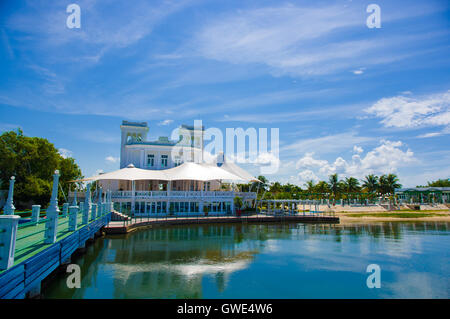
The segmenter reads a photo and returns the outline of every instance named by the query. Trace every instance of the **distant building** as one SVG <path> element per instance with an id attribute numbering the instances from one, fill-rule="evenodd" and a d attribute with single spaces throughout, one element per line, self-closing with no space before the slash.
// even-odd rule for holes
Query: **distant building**
<path id="1" fill-rule="evenodd" d="M 179 165 L 187 161 L 199 163 L 203 163 L 203 147 L 204 143 L 203 139 L 204 127 L 198 128 L 186 125 L 181 125 L 178 129 L 178 140 L 174 141 L 165 136 L 160 137 L 154 141 L 147 141 L 147 135 L 149 128 L 146 122 L 135 122 L 123 121 L 121 127 L 121 138 L 120 169 L 132 164 L 138 168 L 157 170 L 171 168 Z"/>
<path id="2" fill-rule="evenodd" d="M 398 199 L 405 202 L 410 203 L 449 203 L 450 199 L 450 187 L 416 187 L 412 188 L 405 188 L 395 189 L 395 193 Z"/>

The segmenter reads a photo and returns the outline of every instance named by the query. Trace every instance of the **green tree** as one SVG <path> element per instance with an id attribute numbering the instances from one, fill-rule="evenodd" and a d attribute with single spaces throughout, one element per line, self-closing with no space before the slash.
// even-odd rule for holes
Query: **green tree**
<path id="1" fill-rule="evenodd" d="M 449 178 L 447 179 L 439 179 L 435 181 L 433 181 L 426 183 L 428 184 L 427 187 L 450 187 L 450 180 Z M 420 187 L 419 185 L 418 187 Z"/>
<path id="2" fill-rule="evenodd" d="M 394 174 L 388 174 L 386 178 L 386 182 L 387 192 L 394 195 L 395 189 L 403 187 L 402 186 L 399 182 L 399 178 Z"/>
<path id="3" fill-rule="evenodd" d="M 305 183 L 306 189 L 308 193 L 314 193 L 315 189 L 315 184 L 313 180 L 310 180 Z"/>
<path id="4" fill-rule="evenodd" d="M 17 132 L 11 131 L 3 133 L 0 137 L 0 177 L 2 189 L 8 189 L 10 176 L 15 176 L 16 180 L 14 192 L 14 201 L 17 209 L 29 208 L 33 204 L 41 204 L 44 208 L 48 203 L 50 199 L 54 171 L 57 169 L 60 171 L 60 184 L 66 195 L 70 185 L 69 181 L 82 178 L 82 173 L 78 166 L 72 158 L 63 158 L 53 144 L 46 139 L 42 138 L 24 136 L 22 131 L 18 130 Z M 59 196 L 63 195 L 60 191 Z"/>
<path id="5" fill-rule="evenodd" d="M 369 193 L 373 193 L 376 192 L 379 186 L 378 179 L 378 177 L 372 174 L 365 176 L 365 180 L 363 182 L 362 187 L 364 187 Z"/>
<path id="6" fill-rule="evenodd" d="M 379 181 L 379 191 L 383 194 L 393 194 L 396 188 L 401 188 L 402 185 L 399 182 L 397 175 L 393 174 L 384 175 L 380 176 Z"/>
<path id="7" fill-rule="evenodd" d="M 315 187 L 315 192 L 323 194 L 328 193 L 329 193 L 330 189 L 330 188 L 327 182 L 323 181 L 319 181 L 317 185 Z"/>
<path id="8" fill-rule="evenodd" d="M 330 190 L 334 196 L 337 196 L 339 192 L 340 188 L 340 182 L 338 176 L 338 174 L 333 174 L 329 176 L 329 186 Z"/>
<path id="9" fill-rule="evenodd" d="M 345 192 L 349 193 L 353 193 L 359 191 L 360 189 L 359 185 L 359 181 L 356 178 L 352 177 L 348 177 L 344 179 L 343 185 Z"/>

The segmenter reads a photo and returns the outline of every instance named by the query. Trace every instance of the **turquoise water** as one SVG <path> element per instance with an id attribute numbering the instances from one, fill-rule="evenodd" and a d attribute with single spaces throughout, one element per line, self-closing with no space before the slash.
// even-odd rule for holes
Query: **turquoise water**
<path id="1" fill-rule="evenodd" d="M 43 290 L 44 298 L 449 298 L 450 294 L 450 239 L 449 223 L 400 223 L 396 222 L 358 225 L 276 224 L 226 224 L 146 229 L 126 235 L 99 239 L 89 247 L 86 254 L 74 260 L 81 268 L 81 288 L 67 288 L 66 281 L 68 274 L 62 273 L 53 278 Z M 381 288 L 369 289 L 366 284 L 367 276 L 366 269 L 369 264 L 379 264 L 381 271 Z"/>

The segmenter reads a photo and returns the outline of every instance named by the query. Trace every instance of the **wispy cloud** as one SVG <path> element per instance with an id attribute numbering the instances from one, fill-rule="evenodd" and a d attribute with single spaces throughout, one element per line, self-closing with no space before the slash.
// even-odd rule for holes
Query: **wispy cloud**
<path id="1" fill-rule="evenodd" d="M 280 147 L 280 152 L 288 151 L 292 154 L 303 154 L 309 152 L 315 152 L 319 154 L 327 154 L 337 152 L 342 152 L 342 150 L 351 148 L 355 145 L 360 145 L 375 140 L 375 137 L 360 136 L 354 131 L 347 132 L 313 138 L 305 139 L 303 138 L 298 141 L 297 142 Z"/>
<path id="2" fill-rule="evenodd" d="M 105 159 L 106 162 L 111 163 L 117 163 L 120 159 L 119 157 L 107 156 Z"/>
<path id="3" fill-rule="evenodd" d="M 360 4 L 345 6 L 335 4 L 317 7 L 299 6 L 290 4 L 286 5 L 244 10 L 225 14 L 207 23 L 196 35 L 191 44 L 192 50 L 201 56 L 209 59 L 236 64 L 257 64 L 267 66 L 272 74 L 289 74 L 302 76 L 326 74 L 354 67 L 355 62 L 364 61 L 365 65 L 388 63 L 404 57 L 406 51 L 393 50 L 387 58 L 383 53 L 388 48 L 402 48 L 402 44 L 411 43 L 411 38 L 384 35 L 381 41 L 375 33 L 364 33 L 364 37 L 350 39 L 344 35 L 351 29 L 360 32 L 365 25 L 364 7 Z M 383 15 L 383 21 L 386 22 L 420 14 L 419 10 L 405 10 L 401 13 Z M 422 12 L 429 12 L 430 8 L 424 7 Z M 364 70 L 359 69 L 356 74 L 360 74 Z"/>
<path id="4" fill-rule="evenodd" d="M 425 126 L 438 126 L 450 124 L 450 90 L 445 92 L 441 93 L 415 97 L 401 95 L 393 97 L 381 99 L 365 110 L 368 114 L 372 114 L 381 119 L 381 123 L 386 127 L 407 128 Z"/>
<path id="5" fill-rule="evenodd" d="M 53 50 L 57 46 L 58 50 L 67 49 L 67 54 L 64 58 L 69 61 L 74 60 L 89 62 L 98 62 L 110 49 L 127 47 L 138 42 L 149 35 L 157 24 L 162 22 L 165 18 L 190 4 L 193 0 L 148 2 L 139 0 L 133 1 L 132 7 L 126 2 L 99 1 L 81 0 L 77 2 L 81 9 L 82 28 L 78 29 L 68 29 L 66 25 L 67 14 L 66 9 L 66 3 L 56 3 L 49 5 L 45 5 L 41 2 L 37 3 L 30 3 L 30 7 L 10 17 L 6 25 L 8 29 L 22 32 L 26 36 L 32 35 L 34 40 L 38 42 L 42 50 Z M 51 57 L 60 60 L 61 56 L 50 55 Z"/>
<path id="6" fill-rule="evenodd" d="M 173 120 L 169 119 L 165 119 L 167 120 L 164 120 L 158 123 L 158 125 L 163 126 L 169 125 L 169 124 L 173 123 Z"/>

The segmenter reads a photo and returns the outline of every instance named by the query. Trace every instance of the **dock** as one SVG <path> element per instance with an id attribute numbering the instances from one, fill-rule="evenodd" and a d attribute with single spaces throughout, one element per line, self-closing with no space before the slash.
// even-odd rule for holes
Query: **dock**
<path id="1" fill-rule="evenodd" d="M 195 216 L 189 217 L 185 216 L 181 217 L 173 217 L 157 218 L 139 217 L 126 221 L 111 221 L 103 230 L 108 234 L 125 234 L 141 228 L 150 227 L 176 225 L 187 225 L 219 223 L 253 223 L 276 222 L 292 222 L 315 223 L 325 223 L 332 224 L 339 223 L 339 217 L 315 214 L 308 214 L 304 215 L 300 214 L 284 215 L 270 215 L 258 214 L 260 215 L 240 216 L 233 215 L 227 216 Z"/>
<path id="2" fill-rule="evenodd" d="M 87 241 L 94 238 L 103 227 L 107 225 L 111 218 L 111 212 L 90 221 L 87 225 L 83 225 L 80 215 L 77 219 L 77 223 L 78 229 L 74 231 L 69 230 L 69 217 L 58 217 L 57 242 L 50 244 L 46 244 L 44 240 L 45 222 L 32 226 L 24 227 L 17 230 L 14 265 L 6 270 L 0 271 L 0 299 L 22 299 L 39 295 L 41 282 L 49 275 L 60 266 L 66 264 L 70 263 L 71 255 L 78 249 L 85 248 Z"/>

